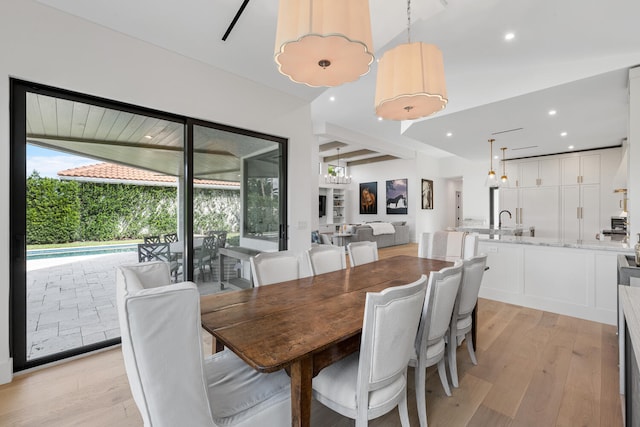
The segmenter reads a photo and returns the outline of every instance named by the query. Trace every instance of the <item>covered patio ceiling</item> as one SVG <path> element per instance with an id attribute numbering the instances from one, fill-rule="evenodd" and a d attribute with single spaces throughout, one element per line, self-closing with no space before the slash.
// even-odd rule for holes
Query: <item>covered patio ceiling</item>
<path id="1" fill-rule="evenodd" d="M 29 92 L 27 96 L 27 142 L 37 146 L 90 158 L 142 169 L 171 176 L 183 176 L 184 125 L 180 123 L 74 101 Z M 264 139 L 202 126 L 194 126 L 194 174 L 195 178 L 228 181 L 239 181 L 241 173 L 241 159 L 277 149 L 278 144 Z M 265 165 L 271 171 L 274 165 Z"/>

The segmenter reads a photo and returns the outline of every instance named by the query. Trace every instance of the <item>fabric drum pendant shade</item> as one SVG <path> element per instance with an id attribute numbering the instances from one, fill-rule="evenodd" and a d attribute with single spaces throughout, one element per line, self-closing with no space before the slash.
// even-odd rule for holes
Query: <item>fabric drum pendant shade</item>
<path id="1" fill-rule="evenodd" d="M 373 60 L 370 16 L 368 0 L 280 0 L 275 48 L 275 60 L 281 73 L 289 77 L 292 81 L 314 87 L 323 86 L 335 86 L 352 81 L 369 72 Z"/>
<path id="2" fill-rule="evenodd" d="M 447 97 L 442 53 L 437 46 L 419 42 L 402 44 L 386 52 L 380 60 L 378 66 L 375 103 L 377 116 L 389 120 L 411 120 L 431 115 L 445 108 L 448 101 Z"/>

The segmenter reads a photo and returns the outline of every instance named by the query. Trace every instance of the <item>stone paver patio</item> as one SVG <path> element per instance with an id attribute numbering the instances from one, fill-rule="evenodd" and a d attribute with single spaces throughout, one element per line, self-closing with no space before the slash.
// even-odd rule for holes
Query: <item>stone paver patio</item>
<path id="1" fill-rule="evenodd" d="M 115 273 L 117 266 L 137 263 L 137 252 L 125 252 L 111 254 L 31 260 L 27 261 L 27 356 L 28 360 L 87 345 L 120 336 L 116 304 Z M 219 284 L 215 281 L 205 282 L 201 281 L 197 283 L 202 294 L 220 292 Z M 228 278 L 233 269 L 233 265 L 224 267 Z M 210 281 L 218 277 L 211 278 L 205 275 Z"/>

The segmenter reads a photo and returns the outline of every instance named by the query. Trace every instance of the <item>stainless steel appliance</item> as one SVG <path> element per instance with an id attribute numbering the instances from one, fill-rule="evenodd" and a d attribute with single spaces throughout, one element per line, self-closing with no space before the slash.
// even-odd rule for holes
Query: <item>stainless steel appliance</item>
<path id="1" fill-rule="evenodd" d="M 605 236 L 610 236 L 612 241 L 622 241 L 626 239 L 627 235 L 627 217 L 611 217 L 611 230 L 603 230 L 602 234 Z"/>

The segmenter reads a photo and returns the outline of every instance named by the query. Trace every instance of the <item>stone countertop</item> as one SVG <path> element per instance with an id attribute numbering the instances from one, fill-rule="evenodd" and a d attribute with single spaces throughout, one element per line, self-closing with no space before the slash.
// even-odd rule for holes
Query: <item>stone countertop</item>
<path id="1" fill-rule="evenodd" d="M 501 235 L 488 236 L 480 234 L 479 237 L 479 242 L 488 242 L 500 244 L 502 243 L 513 244 L 519 244 L 539 246 L 582 249 L 608 251 L 633 254 L 634 250 L 632 245 L 618 241 L 600 241 L 596 240 L 590 241 L 580 241 L 572 240 L 572 241 L 553 238 L 548 238 L 521 236 Z"/>
<path id="2" fill-rule="evenodd" d="M 637 361 L 640 361 L 640 288 L 628 286 L 619 285 L 619 296 L 623 309 L 626 321 L 626 323 L 633 346 L 633 350 Z"/>
<path id="3" fill-rule="evenodd" d="M 480 226 L 463 226 L 461 227 L 457 227 L 456 230 L 457 231 L 482 234 L 487 235 L 512 235 L 510 236 L 519 235 L 527 235 L 531 232 L 529 227 L 513 227 L 491 228 Z"/>

